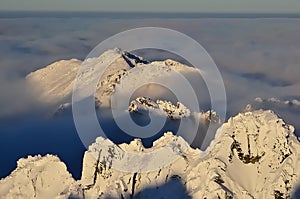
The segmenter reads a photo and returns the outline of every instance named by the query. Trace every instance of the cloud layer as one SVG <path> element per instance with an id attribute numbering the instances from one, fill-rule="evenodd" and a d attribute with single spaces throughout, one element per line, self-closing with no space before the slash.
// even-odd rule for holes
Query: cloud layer
<path id="1" fill-rule="evenodd" d="M 117 17 L 113 18 L 95 17 L 90 16 L 85 18 L 48 16 L 40 18 L 35 17 L 21 18 L 0 18 L 0 84 L 0 91 L 2 95 L 0 102 L 0 117 L 17 113 L 22 110 L 37 105 L 34 101 L 34 94 L 30 93 L 30 89 L 25 88 L 23 79 L 28 73 L 45 66 L 57 60 L 75 58 L 83 59 L 97 44 L 112 35 L 128 29 L 147 26 L 154 26 L 170 28 L 180 31 L 190 36 L 203 45 L 212 57 L 221 71 L 226 88 L 230 115 L 240 111 L 244 106 L 258 96 L 265 98 L 275 97 L 287 99 L 291 97 L 300 100 L 300 81 L 299 77 L 300 49 L 299 35 L 300 29 L 300 19 L 281 19 L 277 18 L 269 19 L 210 19 L 206 18 L 194 19 L 170 19 L 166 18 L 158 20 L 154 18 L 131 18 L 121 19 Z M 182 61 L 183 59 L 167 53 L 145 50 L 136 53 L 153 60 L 158 59 L 172 58 Z"/>
<path id="2" fill-rule="evenodd" d="M 204 46 L 216 63 L 223 77 L 226 89 L 228 101 L 228 116 L 232 116 L 243 109 L 249 103 L 256 103 L 252 101 L 258 96 L 264 98 L 276 97 L 282 100 L 300 100 L 300 40 L 299 36 L 300 28 L 300 19 L 173 19 L 144 18 L 122 19 L 117 17 L 113 19 L 92 17 L 81 18 L 71 17 L 66 18 L 53 16 L 41 18 L 0 18 L 0 123 L 1 135 L 0 140 L 8 140 L 9 145 L 0 145 L 0 157 L 5 157 L 11 161 L 0 170 L 0 177 L 7 173 L 12 168 L 16 158 L 11 156 L 10 159 L 2 151 L 7 151 L 8 147 L 13 144 L 24 146 L 23 151 L 31 152 L 32 145 L 42 140 L 41 137 L 27 140 L 31 145 L 27 145 L 20 141 L 14 143 L 12 136 L 17 136 L 21 132 L 36 136 L 32 131 L 46 134 L 51 133 L 51 141 L 56 142 L 53 132 L 65 130 L 63 122 L 53 122 L 49 124 L 36 126 L 36 122 L 33 116 L 42 111 L 47 113 L 51 108 L 38 103 L 35 98 L 36 96 L 32 89 L 26 86 L 24 79 L 27 74 L 58 60 L 74 58 L 83 59 L 98 43 L 115 34 L 128 29 L 147 26 L 156 26 L 174 29 L 182 32 L 192 37 Z M 300 112 L 299 108 L 284 106 L 266 102 L 255 107 L 260 108 L 270 108 L 275 110 L 285 119 L 299 129 Z M 177 57 L 166 52 L 158 53 L 154 50 L 144 50 L 137 53 L 151 60 L 171 58 L 184 62 L 183 58 Z M 65 156 L 67 164 L 75 159 L 71 156 Z M 70 128 L 65 131 L 73 132 L 74 127 L 69 120 Z M 16 148 L 12 155 L 21 156 Z M 45 153 L 49 150 L 40 146 L 41 151 Z M 31 121 L 27 123 L 22 120 L 32 117 Z M 45 125 L 49 128 L 53 125 L 53 130 L 45 130 Z M 78 139 L 73 133 L 71 138 Z M 50 143 L 44 147 L 54 146 Z M 203 98 L 207 100 L 207 96 Z"/>

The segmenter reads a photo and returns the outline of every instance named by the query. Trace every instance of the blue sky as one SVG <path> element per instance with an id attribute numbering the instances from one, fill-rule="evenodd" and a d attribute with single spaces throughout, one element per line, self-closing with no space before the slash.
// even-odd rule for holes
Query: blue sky
<path id="1" fill-rule="evenodd" d="M 0 5 L 0 10 L 5 10 L 14 11 L 18 10 L 27 11 L 100 11 L 141 11 L 149 12 L 153 11 L 160 12 L 219 12 L 252 13 L 300 13 L 300 0 L 231 0 L 189 0 L 185 1 L 181 0 L 154 0 L 150 1 L 132 0 L 25 0 L 1 0 Z"/>

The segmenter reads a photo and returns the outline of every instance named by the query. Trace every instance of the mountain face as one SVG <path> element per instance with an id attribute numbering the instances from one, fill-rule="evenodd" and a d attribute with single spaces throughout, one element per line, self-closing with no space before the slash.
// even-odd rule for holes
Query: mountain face
<path id="1" fill-rule="evenodd" d="M 58 111 L 67 104 L 71 103 L 71 97 L 76 77 L 81 78 L 87 85 L 90 82 L 95 72 L 93 67 L 87 67 L 91 70 L 87 70 L 83 73 L 77 75 L 79 68 L 83 65 L 91 66 L 101 62 L 105 62 L 114 58 L 117 57 L 117 59 L 109 65 L 100 78 L 96 87 L 95 96 L 97 105 L 105 107 L 110 107 L 110 96 L 118 89 L 121 91 L 127 90 L 133 86 L 142 85 L 143 83 L 155 80 L 159 78 L 167 78 L 172 70 L 179 72 L 184 75 L 195 73 L 196 69 L 172 60 L 150 62 L 142 58 L 119 49 L 113 49 L 105 52 L 97 58 L 89 58 L 84 61 L 82 61 L 75 59 L 58 61 L 46 67 L 31 73 L 26 77 L 28 84 L 37 91 L 38 97 L 42 103 L 53 104 L 58 104 Z M 140 92 L 145 93 L 149 93 L 148 97 L 158 96 L 166 90 L 160 88 L 160 90 L 156 87 L 152 85 Z"/>
<path id="2" fill-rule="evenodd" d="M 75 181 L 66 170 L 66 166 L 55 157 L 50 155 L 43 157 L 37 156 L 19 160 L 17 169 L 8 177 L 0 181 L 0 195 L 4 198 L 66 198 L 70 197 L 81 198 L 221 198 L 289 198 L 299 181 L 300 175 L 300 144 L 293 133 L 294 128 L 286 123 L 271 111 L 258 110 L 251 112 L 242 113 L 230 119 L 224 124 L 219 129 L 214 140 L 206 151 L 191 148 L 182 138 L 176 136 L 169 132 L 160 138 L 154 143 L 152 148 L 144 148 L 140 140 L 136 139 L 129 144 L 116 145 L 109 140 L 99 137 L 89 148 L 85 153 L 83 160 L 83 168 L 81 180 Z"/>
<path id="3" fill-rule="evenodd" d="M 231 118 L 218 129 L 214 138 L 206 150 L 201 150 L 196 147 L 190 147 L 183 137 L 167 132 L 153 143 L 152 148 L 145 148 L 140 139 L 136 139 L 128 144 L 115 145 L 111 140 L 98 137 L 84 154 L 81 180 L 75 181 L 67 170 L 66 165 L 53 155 L 29 157 L 18 161 L 16 170 L 12 172 L 10 176 L 0 180 L 0 198 L 106 198 L 139 198 L 144 199 L 151 198 L 207 198 L 259 198 L 274 199 L 289 198 L 300 182 L 300 144 L 294 134 L 294 127 L 287 124 L 272 111 L 257 110 L 253 111 L 249 109 Z M 114 49 L 106 52 L 99 57 L 85 60 L 91 64 L 118 56 L 117 60 L 111 64 L 100 79 L 96 89 L 95 97 L 101 107 L 111 106 L 109 99 L 117 91 L 125 92 L 130 88 L 158 78 L 171 78 L 169 71 L 172 69 L 189 77 L 197 70 L 172 60 L 157 62 L 150 62 L 129 53 Z M 41 102 L 58 104 L 58 113 L 62 113 L 70 109 L 71 105 L 70 97 L 76 76 L 82 62 L 75 59 L 64 61 L 60 61 L 27 75 L 27 80 L 38 92 Z M 211 111 L 203 112 L 195 111 L 180 102 L 176 104 L 162 99 L 160 95 L 165 92 L 155 87 L 149 86 L 137 92 L 124 111 L 128 111 L 138 116 L 148 111 L 153 111 L 159 114 L 163 114 L 173 121 L 178 120 L 193 120 L 198 119 L 202 124 L 219 123 L 219 118 L 216 112 Z M 89 71 L 85 74 L 78 74 L 88 82 L 93 71 Z"/>
<path id="4" fill-rule="evenodd" d="M 204 152 L 193 148 L 183 149 L 187 145 L 184 140 L 168 133 L 158 140 L 151 149 L 145 149 L 137 139 L 128 145 L 124 144 L 117 147 L 111 144 L 108 151 L 113 153 L 102 153 L 102 145 L 110 141 L 98 138 L 85 154 L 83 163 L 84 167 L 81 184 L 85 185 L 85 197 L 94 198 L 102 194 L 103 198 L 129 198 L 133 196 L 137 198 L 234 198 L 286 198 L 290 195 L 300 176 L 300 170 L 299 166 L 300 160 L 300 145 L 293 133 L 293 127 L 286 124 L 272 112 L 259 110 L 261 111 L 247 112 L 232 118 L 219 129 L 216 137 L 208 150 Z M 176 147 L 169 151 L 169 156 L 177 156 L 176 160 L 170 164 L 160 166 L 154 159 L 146 162 L 137 162 L 145 168 L 159 167 L 155 170 L 143 173 L 138 170 L 130 173 L 116 170 L 114 165 L 124 161 L 124 166 L 138 164 L 134 161 L 125 162 L 125 156 L 119 155 L 126 151 L 134 151 L 138 153 L 149 153 L 163 147 L 167 148 L 171 145 Z M 170 189 L 166 196 L 164 184 L 169 184 Z M 181 183 L 185 189 L 181 192 L 176 191 Z M 158 157 L 162 162 L 166 157 Z M 95 153 L 100 155 L 95 157 Z"/>
<path id="5" fill-rule="evenodd" d="M 44 103 L 61 103 L 61 104 L 70 102 L 74 83 L 79 69 L 83 62 L 79 60 L 75 59 L 69 60 L 64 60 L 56 62 L 44 68 L 38 70 L 29 74 L 26 78 L 28 82 L 32 87 L 36 89 L 39 95 L 39 99 Z M 127 52 L 123 52 L 118 49 L 115 49 L 107 51 L 99 57 L 95 58 L 90 58 L 85 61 L 91 63 L 96 63 L 114 57 L 119 57 L 109 66 L 109 70 L 104 71 L 103 77 L 99 81 L 96 92 L 96 98 L 100 99 L 102 97 L 109 95 L 113 92 L 113 88 L 116 83 L 118 83 L 122 75 L 128 70 L 141 64 L 147 64 L 148 62 L 137 56 L 131 54 Z M 85 74 L 88 83 L 90 74 Z"/>
<path id="6" fill-rule="evenodd" d="M 66 165 L 60 161 L 58 157 L 51 155 L 47 155 L 43 157 L 39 156 L 29 157 L 25 159 L 20 159 L 17 163 L 17 169 L 11 173 L 11 175 L 0 181 L 0 198 L 57 198 L 71 187 L 70 185 L 74 184 L 75 182 L 71 175 L 67 170 Z"/>

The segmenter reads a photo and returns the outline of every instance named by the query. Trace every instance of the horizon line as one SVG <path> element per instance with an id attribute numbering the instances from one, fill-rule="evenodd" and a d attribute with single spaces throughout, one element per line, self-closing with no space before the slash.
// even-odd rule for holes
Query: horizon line
<path id="1" fill-rule="evenodd" d="M 127 17 L 140 14 L 149 17 L 160 17 L 158 16 L 151 16 L 155 14 L 159 14 L 166 17 L 170 17 L 174 18 L 179 17 L 189 17 L 194 18 L 201 17 L 224 18 L 228 17 L 229 18 L 238 18 L 236 17 L 245 18 L 278 18 L 282 17 L 287 18 L 300 18 L 300 13 L 292 13 L 286 12 L 288 13 L 274 12 L 234 12 L 180 12 L 174 11 L 170 12 L 170 11 L 165 12 L 161 11 L 158 12 L 154 11 L 69 11 L 71 10 L 63 11 L 49 10 L 45 11 L 37 10 L 0 10 L 0 18 L 28 17 L 33 17 L 41 15 L 54 14 L 60 14 L 61 17 L 72 14 L 86 14 L 85 18 L 90 16 L 87 15 L 107 14 L 108 15 L 116 14 L 123 15 L 130 15 Z M 10 16 L 4 16 L 4 14 L 10 14 Z M 19 16 L 13 16 L 14 14 Z"/>

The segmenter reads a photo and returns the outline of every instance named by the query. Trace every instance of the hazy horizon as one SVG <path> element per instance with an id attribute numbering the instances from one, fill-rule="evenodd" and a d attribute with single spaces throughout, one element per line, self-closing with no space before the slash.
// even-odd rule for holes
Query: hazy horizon
<path id="1" fill-rule="evenodd" d="M 202 1 L 194 0 L 185 1 L 175 0 L 170 0 L 158 1 L 160 0 L 146 1 L 133 0 L 125 1 L 117 0 L 105 1 L 89 0 L 85 1 L 77 0 L 67 0 L 63 1 L 57 0 L 47 1 L 31 0 L 27 0 L 26 4 L 18 2 L 20 0 L 3 0 L 1 3 L 1 10 L 36 11 L 95 11 L 124 12 L 140 11 L 141 12 L 150 12 L 154 11 L 159 12 L 199 12 L 228 13 L 232 12 L 245 13 L 300 13 L 300 2 L 293 0 L 282 1 L 280 0 L 256 0 L 250 1 L 228 0 L 225 2 L 221 2 L 217 0 L 200 0 Z"/>

